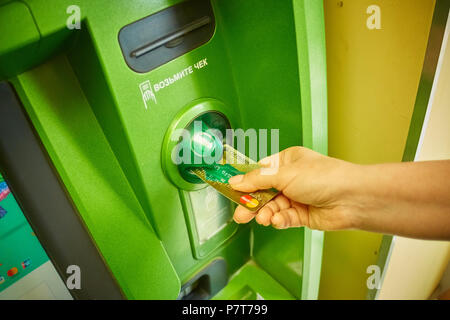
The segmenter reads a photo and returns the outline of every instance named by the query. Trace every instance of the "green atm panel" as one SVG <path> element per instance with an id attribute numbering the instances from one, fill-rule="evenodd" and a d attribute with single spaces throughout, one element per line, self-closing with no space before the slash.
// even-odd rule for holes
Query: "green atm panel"
<path id="1" fill-rule="evenodd" d="M 326 70 L 323 3 L 315 0 L 268 0 L 118 1 L 53 0 L 25 0 L 19 1 L 0 1 L 0 79 L 11 83 L 49 158 L 91 237 L 126 298 L 133 299 L 317 299 L 320 274 L 323 233 L 305 228 L 279 231 L 254 224 L 236 225 L 231 218 L 235 205 L 204 184 L 188 179 L 169 158 L 175 144 L 170 138 L 174 130 L 186 128 L 196 119 L 202 119 L 211 127 L 235 129 L 279 129 L 280 149 L 300 144 L 325 154 L 327 150 L 327 125 Z"/>

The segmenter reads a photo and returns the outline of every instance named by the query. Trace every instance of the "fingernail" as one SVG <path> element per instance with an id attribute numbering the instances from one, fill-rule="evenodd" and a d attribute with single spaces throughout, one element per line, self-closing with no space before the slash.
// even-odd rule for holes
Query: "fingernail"
<path id="1" fill-rule="evenodd" d="M 241 183 L 244 177 L 243 175 L 238 175 L 231 177 L 228 182 L 230 183 L 228 184 L 233 184 L 235 185 Z"/>

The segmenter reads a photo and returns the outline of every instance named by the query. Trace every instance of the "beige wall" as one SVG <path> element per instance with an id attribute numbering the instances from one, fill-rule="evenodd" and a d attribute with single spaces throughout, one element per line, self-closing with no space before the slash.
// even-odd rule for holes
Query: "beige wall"
<path id="1" fill-rule="evenodd" d="M 329 108 L 329 155 L 358 163 L 397 162 L 401 161 L 406 140 L 418 86 L 435 2 L 430 0 L 324 0 L 327 49 Z M 382 235 L 353 231 L 326 233 L 325 238 L 322 274 L 319 299 L 365 299 L 367 291 L 366 282 L 367 277 L 366 270 L 368 266 L 376 263 Z M 366 26 L 367 8 L 375 3 L 381 7 L 381 30 L 369 30 Z"/>

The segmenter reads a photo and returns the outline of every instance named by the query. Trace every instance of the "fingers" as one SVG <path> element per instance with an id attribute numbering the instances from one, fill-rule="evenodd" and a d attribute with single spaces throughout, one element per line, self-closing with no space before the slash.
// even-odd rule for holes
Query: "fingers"
<path id="1" fill-rule="evenodd" d="M 284 186 L 288 184 L 292 176 L 296 174 L 295 170 L 288 170 L 288 165 L 303 157 L 317 155 L 317 153 L 309 149 L 301 147 L 294 147 L 283 150 L 279 153 L 263 159 L 258 163 L 262 168 L 250 172 L 244 175 L 240 175 L 230 178 L 228 182 L 234 189 L 245 192 L 252 192 L 258 190 L 262 190 L 271 188 L 275 188 L 282 191 Z"/>
<path id="2" fill-rule="evenodd" d="M 294 162 L 307 154 L 314 153 L 314 151 L 300 146 L 291 147 L 284 150 L 276 154 L 267 157 L 260 160 L 258 164 L 263 167 L 276 167 L 290 164 L 290 163 Z"/>
<path id="3" fill-rule="evenodd" d="M 263 208 L 259 210 L 258 215 L 257 213 L 255 221 L 256 220 L 258 224 L 268 227 L 271 223 L 271 219 L 273 215 L 272 209 L 267 206 L 264 206 Z"/>
<path id="4" fill-rule="evenodd" d="M 258 224 L 265 226 L 271 225 L 278 229 L 284 229 L 294 227 L 299 227 L 307 225 L 308 221 L 307 216 L 307 207 L 303 205 L 291 201 L 283 195 L 279 195 L 267 204 L 256 213 L 253 212 L 241 206 L 235 209 L 234 220 L 238 223 L 249 223 L 254 217 Z"/>
<path id="5" fill-rule="evenodd" d="M 278 229 L 284 229 L 292 227 L 299 227 L 301 226 L 297 211 L 296 209 L 291 207 L 287 209 L 277 212 L 274 216 L 271 222 L 272 222 L 273 226 Z"/>
<path id="6" fill-rule="evenodd" d="M 247 223 L 251 221 L 256 215 L 256 213 L 249 210 L 242 206 L 238 206 L 235 211 L 234 214 L 233 218 L 236 223 L 241 224 Z"/>
<path id="7" fill-rule="evenodd" d="M 269 226 L 271 223 L 271 219 L 274 213 L 275 213 L 288 208 L 290 207 L 290 202 L 288 198 L 283 195 L 278 195 L 278 196 L 273 199 L 273 200 L 269 202 L 261 209 L 259 211 L 256 216 L 256 222 L 264 226 Z"/>
<path id="8" fill-rule="evenodd" d="M 281 174 L 267 175 L 261 175 L 261 169 L 256 169 L 244 175 L 238 175 L 231 178 L 228 181 L 232 188 L 244 192 L 251 192 L 259 190 L 263 190 L 272 188 L 276 188 L 280 184 Z"/>
<path id="9" fill-rule="evenodd" d="M 235 222 L 241 224 L 250 222 L 255 216 L 258 223 L 266 226 L 270 225 L 273 213 L 286 208 L 290 207 L 290 203 L 289 199 L 282 195 L 279 195 L 269 202 L 262 208 L 258 212 L 254 212 L 249 210 L 242 206 L 238 206 L 235 211 L 233 218 Z"/>
<path id="10" fill-rule="evenodd" d="M 285 229 L 289 228 L 307 226 L 309 225 L 308 218 L 308 211 L 307 206 L 300 204 L 293 204 L 291 207 L 280 211 L 274 214 L 271 220 L 271 223 L 275 229 Z"/>

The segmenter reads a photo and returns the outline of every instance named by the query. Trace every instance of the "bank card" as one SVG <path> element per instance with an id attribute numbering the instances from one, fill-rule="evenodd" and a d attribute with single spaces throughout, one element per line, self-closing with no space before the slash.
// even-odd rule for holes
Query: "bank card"
<path id="1" fill-rule="evenodd" d="M 191 172 L 210 185 L 226 197 L 239 205 L 241 205 L 252 211 L 257 211 L 263 207 L 268 202 L 274 198 L 280 192 L 276 189 L 260 190 L 253 192 L 247 193 L 235 190 L 229 185 L 228 180 L 234 176 L 244 174 L 260 167 L 257 163 L 227 144 L 224 144 L 222 159 L 217 163 L 190 168 Z"/>

